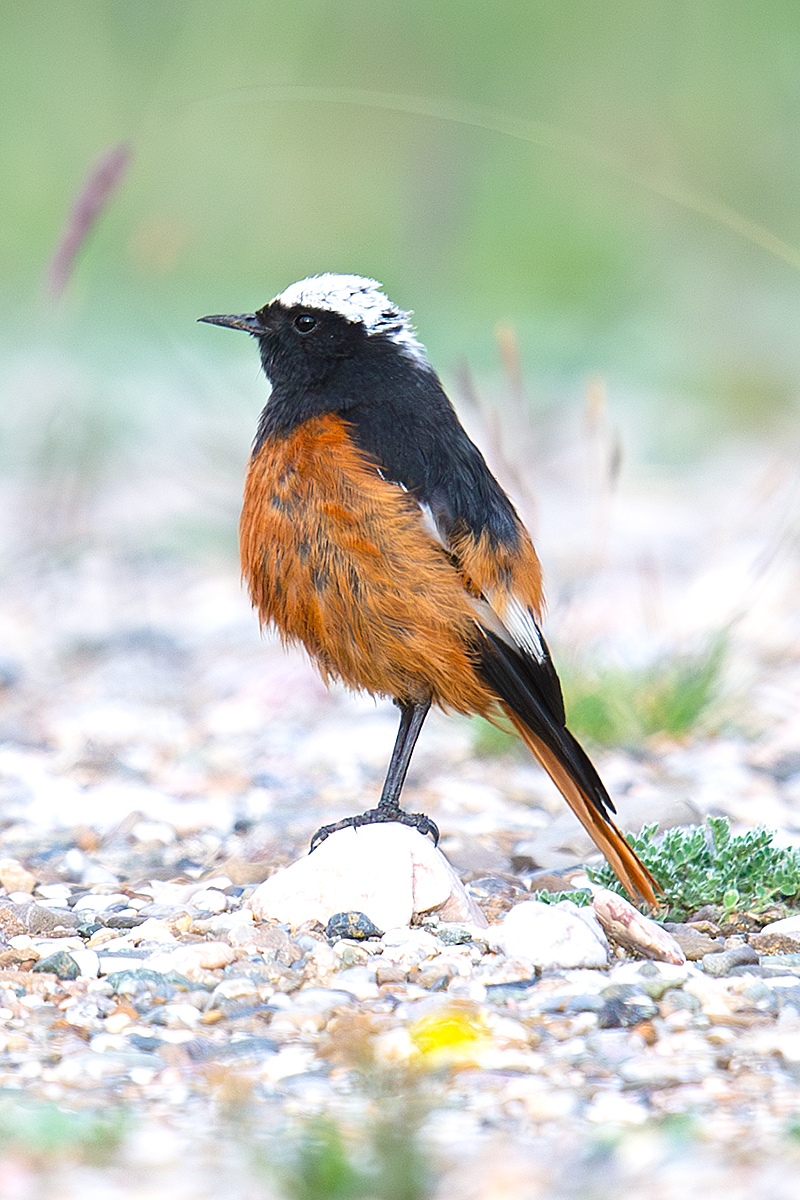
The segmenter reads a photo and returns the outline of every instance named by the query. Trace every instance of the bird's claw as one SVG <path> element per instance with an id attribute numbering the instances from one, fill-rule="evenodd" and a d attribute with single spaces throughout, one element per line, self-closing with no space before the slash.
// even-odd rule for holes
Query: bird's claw
<path id="1" fill-rule="evenodd" d="M 309 853 L 313 852 L 328 836 L 342 829 L 349 828 L 359 829 L 362 825 L 395 822 L 415 828 L 424 836 L 430 835 L 435 845 L 439 843 L 439 830 L 434 821 L 423 813 L 410 813 L 393 806 L 379 807 L 341 820 L 333 824 L 323 826 L 312 836 Z"/>

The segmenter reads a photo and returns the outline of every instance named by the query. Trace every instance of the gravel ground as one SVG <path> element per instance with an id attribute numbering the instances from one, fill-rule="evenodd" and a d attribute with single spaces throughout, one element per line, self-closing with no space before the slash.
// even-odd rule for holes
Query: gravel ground
<path id="1" fill-rule="evenodd" d="M 231 559 L 130 553 L 104 543 L 100 515 L 90 539 L 43 558 L 7 538 L 15 568 L 0 599 L 0 932 L 0 1197 L 19 1200 L 37 1197 L 349 1196 L 578 1197 L 795 1196 L 800 1144 L 800 959 L 787 944 L 731 956 L 716 974 L 702 958 L 680 967 L 613 954 L 608 968 L 543 971 L 443 925 L 362 941 L 327 938 L 321 927 L 256 926 L 246 905 L 257 883 L 301 855 L 317 826 L 374 803 L 395 735 L 393 707 L 324 688 L 303 658 L 259 637 Z M 538 496 L 525 499 L 551 583 L 550 638 L 563 657 L 589 655 L 599 643 L 625 663 L 685 647 L 727 628 L 730 647 L 714 731 L 595 755 L 628 827 L 727 813 L 737 829 L 766 823 L 787 846 L 800 843 L 798 574 L 795 476 L 772 448 L 728 453 L 682 476 L 633 479 L 616 498 L 593 484 L 574 445 L 545 459 Z M 527 893 L 535 869 L 560 870 L 586 860 L 592 849 L 547 780 L 522 756 L 479 758 L 469 723 L 436 715 L 425 730 L 409 776 L 406 805 L 429 813 L 442 828 L 442 847 L 493 921 Z M 342 1178 L 326 1191 L 312 1170 L 321 1157 L 376 1176 L 368 1188 Z M 709 953 L 757 943 L 757 928 L 733 931 L 705 922 Z"/>

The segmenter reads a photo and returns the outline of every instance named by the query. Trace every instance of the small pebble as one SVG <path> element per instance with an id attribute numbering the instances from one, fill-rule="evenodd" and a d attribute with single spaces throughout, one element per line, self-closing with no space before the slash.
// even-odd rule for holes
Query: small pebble
<path id="1" fill-rule="evenodd" d="M 142 917 L 136 910 L 130 909 L 126 909 L 122 911 L 108 912 L 104 913 L 102 918 L 106 927 L 113 929 L 124 929 L 128 930 L 136 928 L 142 924 L 146 918 Z"/>
<path id="2" fill-rule="evenodd" d="M 117 875 L 98 863 L 92 862 L 88 862 L 85 866 L 80 876 L 80 882 L 86 885 L 95 886 L 119 885 L 120 880 Z"/>
<path id="3" fill-rule="evenodd" d="M 775 931 L 773 925 L 772 932 L 763 931 L 749 936 L 748 942 L 759 955 L 772 955 L 795 954 L 800 953 L 800 929 L 795 931 L 796 936 L 791 936 L 787 933 Z"/>
<path id="4" fill-rule="evenodd" d="M 688 961 L 701 961 L 706 954 L 723 952 L 724 947 L 724 939 L 720 937 L 711 937 L 689 924 L 666 923 L 664 927 L 676 940 Z"/>
<path id="5" fill-rule="evenodd" d="M 759 961 L 757 953 L 746 942 L 721 952 L 706 954 L 702 961 L 702 968 L 707 974 L 717 977 L 725 976 L 734 968 L 752 965 L 758 965 Z"/>
<path id="6" fill-rule="evenodd" d="M 762 956 L 759 960 L 762 970 L 767 970 L 773 975 L 800 975 L 800 953 Z"/>
<path id="7" fill-rule="evenodd" d="M 502 922 L 487 931 L 490 942 L 512 957 L 526 959 L 542 970 L 561 968 L 593 968 L 606 966 L 609 952 L 608 944 L 600 924 L 590 910 L 582 910 L 568 900 L 554 906 L 531 900 L 518 904 L 507 913 Z"/>
<path id="8" fill-rule="evenodd" d="M 359 940 L 381 937 L 383 932 L 362 912 L 352 911 L 336 913 L 330 918 L 325 928 L 325 936 L 333 940 L 348 938 Z"/>
<path id="9" fill-rule="evenodd" d="M 254 981 L 245 977 L 225 980 L 216 987 L 208 1003 L 208 1008 L 212 1009 L 223 1000 L 235 999 L 244 996 L 253 996 L 258 995 L 258 987 Z"/>
<path id="10" fill-rule="evenodd" d="M 154 918 L 146 918 L 135 926 L 135 938 L 137 942 L 143 941 L 168 945 L 177 944 L 178 939 L 167 924 L 162 920 Z"/>
<path id="11" fill-rule="evenodd" d="M 99 957 L 95 951 L 88 949 L 74 949 L 70 951 L 70 957 L 77 963 L 81 976 L 85 978 L 96 978 L 99 974 Z"/>
<path id="12" fill-rule="evenodd" d="M 143 966 L 145 960 L 143 956 L 132 954 L 106 954 L 98 953 L 99 971 L 100 975 L 111 975 L 129 969 L 133 969 Z"/>
<path id="13" fill-rule="evenodd" d="M 215 888 L 205 888 L 204 890 L 194 893 L 191 899 L 192 906 L 201 912 L 216 914 L 225 912 L 228 906 L 228 899 L 223 892 Z"/>
<path id="14" fill-rule="evenodd" d="M 461 923 L 447 922 L 437 922 L 432 930 L 441 942 L 447 945 L 460 945 L 472 943 L 485 937 L 485 931 L 476 927 Z"/>
<path id="15" fill-rule="evenodd" d="M 61 902 L 65 907 L 72 894 L 72 888 L 65 884 L 55 883 L 57 884 L 39 884 L 35 890 L 37 899 Z"/>
<path id="16" fill-rule="evenodd" d="M 37 878 L 14 858 L 1 858 L 0 863 L 0 884 L 10 893 L 21 893 L 28 894 L 32 893 L 37 883 Z"/>
<path id="17" fill-rule="evenodd" d="M 138 822 L 131 831 L 131 836 L 140 842 L 157 842 L 163 845 L 171 845 L 177 840 L 176 828 L 164 822 L 142 820 Z"/>
<path id="18" fill-rule="evenodd" d="M 74 980 L 81 974 L 79 963 L 66 951 L 59 951 L 54 954 L 39 960 L 33 968 L 33 973 L 52 973 L 61 979 Z"/>
<path id="19" fill-rule="evenodd" d="M 204 942 L 180 946 L 168 951 L 159 951 L 150 958 L 151 969 L 165 973 L 175 971 L 191 979 L 196 979 L 201 972 L 221 968 L 235 959 L 235 953 L 230 945 L 220 942 Z"/>
<path id="20" fill-rule="evenodd" d="M 119 893 L 113 893 L 105 895 L 93 893 L 87 893 L 80 897 L 74 905 L 72 911 L 76 913 L 91 912 L 104 912 L 119 905 L 127 908 L 128 900 L 126 895 Z"/>
<path id="21" fill-rule="evenodd" d="M 598 1023 L 599 1028 L 630 1028 L 650 1019 L 658 1014 L 658 1007 L 651 999 L 633 985 L 613 985 L 602 992 L 603 1004 L 597 1011 Z"/>
<path id="22" fill-rule="evenodd" d="M 504 878 L 491 876 L 471 881 L 467 886 L 467 892 L 479 905 L 487 921 L 493 924 L 522 899 L 527 898 L 529 894 L 527 889 Z"/>
<path id="23" fill-rule="evenodd" d="M 794 914 L 794 915 L 768 923 L 760 929 L 760 935 L 776 935 L 778 934 L 790 937 L 795 935 L 800 942 L 800 914 Z"/>
<path id="24" fill-rule="evenodd" d="M 81 914 L 74 914 L 71 909 L 46 908 L 33 902 L 25 909 L 24 920 L 31 934 L 48 934 L 59 929 L 75 930 L 81 921 Z"/>
<path id="25" fill-rule="evenodd" d="M 0 933 L 4 938 L 9 939 L 13 937 L 24 933 L 27 929 L 26 925 L 12 908 L 0 907 Z"/>

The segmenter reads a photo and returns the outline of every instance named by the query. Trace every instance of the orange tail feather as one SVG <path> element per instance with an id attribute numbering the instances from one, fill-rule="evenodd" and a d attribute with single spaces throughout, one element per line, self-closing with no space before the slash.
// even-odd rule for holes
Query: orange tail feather
<path id="1" fill-rule="evenodd" d="M 503 709 L 528 747 L 553 780 L 565 799 L 596 845 L 605 856 L 620 881 L 633 900 L 641 899 L 656 908 L 659 903 L 656 892 L 661 890 L 658 884 L 609 817 L 603 815 L 586 797 L 553 752 L 539 740 L 504 703 Z"/>

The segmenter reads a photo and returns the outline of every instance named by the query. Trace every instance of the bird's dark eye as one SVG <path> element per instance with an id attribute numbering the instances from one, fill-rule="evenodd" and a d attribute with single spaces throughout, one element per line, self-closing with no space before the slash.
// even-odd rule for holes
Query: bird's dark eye
<path id="1" fill-rule="evenodd" d="M 316 326 L 317 322 L 314 317 L 307 313 L 301 313 L 295 318 L 294 323 L 295 328 L 302 334 L 309 334 Z"/>

